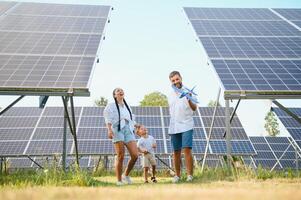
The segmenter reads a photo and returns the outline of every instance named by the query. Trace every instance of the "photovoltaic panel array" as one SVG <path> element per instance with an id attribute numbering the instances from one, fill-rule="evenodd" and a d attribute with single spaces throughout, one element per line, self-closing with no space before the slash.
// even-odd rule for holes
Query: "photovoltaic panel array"
<path id="1" fill-rule="evenodd" d="M 291 136 L 292 138 L 296 143 L 299 147 L 301 150 L 301 124 L 285 112 L 279 108 L 273 107 L 272 109 L 280 120 Z M 295 114 L 300 118 L 301 118 L 301 108 L 288 108 L 289 110 Z"/>
<path id="2" fill-rule="evenodd" d="M 96 58 L 100 44 L 104 36 L 105 25 L 107 24 L 111 6 L 89 5 L 49 4 L 37 3 L 13 3 L 10 7 L 3 12 L 0 19 L 0 92 L 4 93 L 11 92 L 22 94 L 22 91 L 28 93 L 50 93 L 63 94 L 71 88 L 74 89 L 75 95 L 89 95 L 89 84 L 91 77 L 91 73 L 96 62 Z M 0 15 L 2 6 L 5 2 L 0 2 Z"/>
<path id="3" fill-rule="evenodd" d="M 239 91 L 246 91 L 246 94 L 269 94 L 278 95 L 290 93 L 290 95 L 301 95 L 301 31 L 280 15 L 286 13 L 296 19 L 300 16 L 300 9 L 296 9 L 292 11 L 274 9 L 232 8 L 193 8 L 189 7 L 184 9 L 194 29 L 196 34 L 205 50 L 219 78 L 226 93 L 230 95 L 235 94 Z"/>
<path id="4" fill-rule="evenodd" d="M 232 146 L 231 154 L 238 155 L 252 155 L 256 154 L 256 153 L 238 117 L 235 115 L 231 124 L 231 148 Z M 225 131 L 225 108 L 220 106 L 217 110 L 211 136 L 210 143 L 210 147 L 213 154 L 226 155 L 227 151 L 226 146 L 226 140 L 223 136 Z M 207 138 L 209 136 L 210 128 L 214 111 L 214 107 L 199 107 L 199 111 L 201 118 L 201 120 L 204 126 Z M 231 112 L 234 110 L 232 109 L 229 111 Z"/>
<path id="5" fill-rule="evenodd" d="M 256 168 L 261 167 L 267 169 L 277 170 L 282 169 L 296 169 L 296 161 L 295 150 L 291 142 L 291 138 L 287 137 L 274 137 L 266 136 L 268 137 L 256 136 L 249 137 L 250 138 L 258 154 L 251 157 L 243 157 L 245 163 L 249 163 L 247 164 L 250 165 L 254 164 Z M 299 156 L 299 165 L 301 162 Z"/>
<path id="6" fill-rule="evenodd" d="M 27 155 L 38 156 L 61 154 L 62 150 L 63 130 L 63 114 L 64 112 L 62 107 L 47 107 L 42 109 L 31 107 L 13 107 L 2 116 L 0 116 L 0 155 L 11 156 L 23 156 Z M 112 141 L 108 137 L 103 115 L 104 107 L 75 107 L 75 113 L 76 125 L 77 129 L 78 149 L 80 155 L 111 155 L 115 153 Z M 136 122 L 145 125 L 148 129 L 149 134 L 155 138 L 157 143 L 157 147 L 154 151 L 158 154 L 169 154 L 173 152 L 168 133 L 169 120 L 170 120 L 169 112 L 167 107 L 132 107 L 132 109 Z M 194 131 L 193 152 L 196 154 L 204 154 L 205 148 L 208 135 L 210 121 L 212 117 L 213 109 L 204 107 L 195 112 L 193 117 L 195 126 Z M 233 137 L 232 146 L 234 155 L 253 155 L 255 152 L 251 145 L 237 116 L 235 116 L 232 129 Z M 224 131 L 224 108 L 219 108 L 213 132 L 212 140 L 209 146 L 209 154 L 213 154 L 224 155 L 226 152 L 225 141 L 222 135 Z M 72 136 L 68 128 L 67 133 L 67 154 L 74 154 L 74 144 Z"/>

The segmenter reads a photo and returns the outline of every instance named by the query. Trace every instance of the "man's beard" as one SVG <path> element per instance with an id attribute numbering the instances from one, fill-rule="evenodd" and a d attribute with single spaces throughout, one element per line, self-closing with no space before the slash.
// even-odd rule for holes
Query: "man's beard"
<path id="1" fill-rule="evenodd" d="M 178 83 L 173 85 L 180 89 L 182 88 L 182 82 Z"/>

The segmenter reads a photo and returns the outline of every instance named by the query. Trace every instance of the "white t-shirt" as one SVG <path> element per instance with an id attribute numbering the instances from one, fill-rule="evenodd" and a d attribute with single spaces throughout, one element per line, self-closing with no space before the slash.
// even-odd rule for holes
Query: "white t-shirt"
<path id="1" fill-rule="evenodd" d="M 149 137 L 143 138 L 145 137 L 140 137 L 137 143 L 138 148 L 143 148 L 147 149 L 148 152 L 152 154 L 154 154 L 154 148 L 151 146 L 154 144 L 156 144 L 156 142 L 153 136 L 149 135 L 147 136 Z"/>
<path id="2" fill-rule="evenodd" d="M 180 98 L 180 94 L 173 90 L 168 97 L 169 109 L 170 113 L 170 117 L 169 134 L 175 134 L 185 132 L 189 130 L 193 129 L 194 125 L 193 116 L 193 111 L 189 105 L 188 101 L 186 97 Z"/>

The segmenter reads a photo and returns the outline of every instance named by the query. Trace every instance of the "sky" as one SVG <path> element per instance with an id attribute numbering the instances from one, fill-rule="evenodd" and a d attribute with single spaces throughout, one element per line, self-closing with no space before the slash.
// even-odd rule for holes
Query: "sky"
<path id="1" fill-rule="evenodd" d="M 201 106 L 206 106 L 210 100 L 216 99 L 219 86 L 219 81 L 212 68 L 207 65 L 208 59 L 191 26 L 182 8 L 186 6 L 195 7 L 224 7 L 279 8 L 301 8 L 301 1 L 293 0 L 254 0 L 250 1 L 232 0 L 223 1 L 219 0 L 83 0 L 79 1 L 65 0 L 33 1 L 29 2 L 59 3 L 76 4 L 109 5 L 115 7 L 110 16 L 111 23 L 107 24 L 105 35 L 106 39 L 102 43 L 99 55 L 100 63 L 96 65 L 90 88 L 91 97 L 75 97 L 75 106 L 94 106 L 94 100 L 102 96 L 112 101 L 112 90 L 118 86 L 125 90 L 125 97 L 131 106 L 138 105 L 145 95 L 156 90 L 167 95 L 171 89 L 168 74 L 175 69 L 181 72 L 184 85 L 191 87 L 195 86 Z M 243 100 L 237 112 L 248 135 L 264 135 L 264 118 L 271 105 L 271 101 L 255 100 Z M 38 106 L 38 97 L 26 97 L 15 106 Z M 4 107 L 18 97 L 15 96 L 0 96 L 0 107 Z M 50 97 L 46 106 L 62 106 L 61 97 Z M 296 107 L 301 107 L 301 100 L 281 100 L 285 106 Z M 282 135 L 287 135 L 286 131 L 281 127 Z M 224 105 L 222 95 L 219 102 Z M 232 101 L 231 106 L 235 106 L 236 101 Z"/>

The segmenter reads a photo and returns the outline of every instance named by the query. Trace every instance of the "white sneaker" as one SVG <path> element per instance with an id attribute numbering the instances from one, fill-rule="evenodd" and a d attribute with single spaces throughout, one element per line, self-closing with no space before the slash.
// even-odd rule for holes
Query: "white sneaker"
<path id="1" fill-rule="evenodd" d="M 121 181 L 117 181 L 116 185 L 119 186 L 121 186 L 125 184 Z"/>
<path id="2" fill-rule="evenodd" d="M 187 182 L 192 182 L 193 180 L 193 176 L 192 175 L 188 175 L 186 181 Z"/>
<path id="3" fill-rule="evenodd" d="M 177 183 L 181 180 L 180 179 L 178 176 L 174 176 L 172 180 L 172 183 Z"/>
<path id="4" fill-rule="evenodd" d="M 132 184 L 132 182 L 129 176 L 122 175 L 122 182 L 128 184 Z"/>

